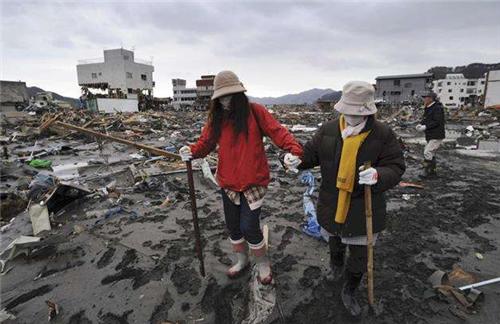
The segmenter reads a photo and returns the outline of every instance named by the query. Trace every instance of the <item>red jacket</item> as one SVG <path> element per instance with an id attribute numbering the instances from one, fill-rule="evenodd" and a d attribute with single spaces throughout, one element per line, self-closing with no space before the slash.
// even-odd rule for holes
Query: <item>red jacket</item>
<path id="1" fill-rule="evenodd" d="M 190 146 L 194 158 L 203 158 L 216 148 L 219 144 L 217 173 L 216 177 L 220 187 L 240 192 L 244 191 L 252 186 L 267 186 L 270 181 L 270 174 L 263 141 L 263 135 L 268 136 L 280 148 L 300 157 L 303 153 L 301 145 L 295 139 L 291 133 L 277 121 L 273 117 L 262 105 L 251 103 L 251 112 L 248 119 L 248 140 L 245 134 L 240 134 L 237 140 L 231 121 L 223 122 L 221 135 L 217 143 L 209 141 L 210 127 L 207 123 L 203 129 L 202 133 L 197 143 Z"/>

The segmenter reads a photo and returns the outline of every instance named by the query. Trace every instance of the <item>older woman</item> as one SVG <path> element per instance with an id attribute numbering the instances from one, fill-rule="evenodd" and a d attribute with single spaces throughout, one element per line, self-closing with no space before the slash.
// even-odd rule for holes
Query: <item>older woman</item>
<path id="1" fill-rule="evenodd" d="M 341 294 L 342 301 L 349 312 L 354 316 L 360 315 L 361 309 L 354 295 L 367 266 L 366 220 L 363 193 L 364 185 L 372 185 L 373 226 L 375 241 L 379 232 L 385 228 L 386 204 L 384 192 L 398 184 L 405 169 L 405 165 L 402 152 L 396 136 L 388 126 L 376 120 L 374 116 L 377 110 L 374 101 L 374 89 L 371 84 L 359 81 L 351 81 L 344 86 L 341 99 L 334 107 L 341 114 L 339 118 L 325 123 L 305 146 L 302 159 L 288 154 L 285 158 L 285 163 L 289 168 L 298 167 L 304 169 L 320 166 L 322 179 L 317 208 L 318 220 L 321 226 L 331 234 L 329 242 L 330 252 L 330 262 L 334 276 L 338 278 L 344 267 L 345 251 L 349 248 L 349 255 L 345 265 L 344 276 L 345 280 Z M 367 161 L 371 162 L 372 168 L 363 171 L 363 164 Z"/>

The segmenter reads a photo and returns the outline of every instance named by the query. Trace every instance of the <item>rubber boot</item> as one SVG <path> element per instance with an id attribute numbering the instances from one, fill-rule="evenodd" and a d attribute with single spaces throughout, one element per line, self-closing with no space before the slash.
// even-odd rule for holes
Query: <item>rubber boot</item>
<path id="1" fill-rule="evenodd" d="M 420 178 L 430 178 L 431 176 L 432 160 L 424 160 L 423 165 L 423 172 L 420 176 Z"/>
<path id="2" fill-rule="evenodd" d="M 263 247 L 256 249 L 252 249 L 253 254 L 256 258 L 256 264 L 258 272 L 258 281 L 264 285 L 268 285 L 272 283 L 272 276 L 271 263 L 267 255 L 267 249 L 265 245 Z"/>
<path id="3" fill-rule="evenodd" d="M 433 159 L 431 161 L 429 168 L 429 176 L 432 177 L 437 177 L 437 172 L 436 159 L 434 156 Z"/>
<path id="4" fill-rule="evenodd" d="M 364 275 L 361 273 L 352 273 L 346 270 L 345 275 L 345 281 L 341 293 L 341 298 L 344 306 L 351 316 L 356 317 L 360 316 L 362 311 L 360 306 L 357 300 L 354 295 L 356 291 L 359 286 L 361 279 Z"/>
<path id="5" fill-rule="evenodd" d="M 240 275 L 247 269 L 249 265 L 248 246 L 246 241 L 237 243 L 233 243 L 233 252 L 235 252 L 237 260 L 228 270 L 226 274 L 228 277 L 233 279 L 238 277 Z"/>
<path id="6" fill-rule="evenodd" d="M 344 261 L 346 246 L 341 242 L 341 238 L 338 236 L 330 236 L 329 241 L 330 262 L 330 266 L 331 272 L 328 278 L 334 281 L 341 279 L 344 266 Z"/>

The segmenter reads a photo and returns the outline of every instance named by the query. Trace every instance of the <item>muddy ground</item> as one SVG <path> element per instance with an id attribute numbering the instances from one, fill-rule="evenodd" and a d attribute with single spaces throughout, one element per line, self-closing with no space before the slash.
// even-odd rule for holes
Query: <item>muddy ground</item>
<path id="1" fill-rule="evenodd" d="M 111 167 L 98 165 L 86 170 L 87 178 L 85 184 L 91 189 L 97 189 L 116 179 L 121 196 L 120 200 L 98 195 L 91 195 L 73 202 L 54 215 L 50 237 L 54 243 L 37 250 L 29 257 L 20 256 L 11 263 L 13 269 L 1 277 L 1 305 L 18 318 L 10 323 L 39 323 L 47 321 L 47 299 L 57 303 L 61 312 L 52 323 L 161 323 L 167 321 L 189 323 L 238 323 L 248 315 L 247 303 L 250 272 L 236 280 L 228 280 L 223 273 L 231 261 L 230 248 L 223 220 L 221 201 L 216 188 L 196 173 L 195 178 L 207 274 L 203 279 L 199 273 L 199 264 L 193 251 L 194 241 L 185 173 L 163 174 L 136 181 L 127 166 L 132 162 L 117 158 L 118 162 Z M 282 323 L 495 323 L 500 317 L 500 285 L 484 287 L 485 300 L 476 309 L 476 314 L 467 314 L 464 321 L 449 311 L 455 304 L 436 294 L 426 279 L 436 269 L 450 271 L 455 264 L 483 279 L 500 276 L 500 217 L 498 156 L 478 157 L 460 154 L 450 141 L 439 153 L 438 179 L 424 181 L 425 189 L 396 188 L 388 192 L 388 225 L 375 246 L 375 296 L 384 309 L 376 318 L 365 313 L 361 319 L 355 320 L 347 316 L 340 305 L 339 294 L 341 283 L 328 280 L 328 245 L 303 234 L 300 227 L 304 220 L 302 197 L 305 188 L 295 175 L 285 174 L 277 160 L 277 150 L 268 149 L 273 178 L 262 214 L 262 221 L 270 227 L 270 250 L 279 305 L 268 322 Z M 18 235 L 32 235 L 30 219 L 25 212 L 18 215 L 10 228 L 2 234 L 2 250 Z M 423 147 L 418 144 L 408 144 L 406 181 L 417 181 Z M 4 181 L 18 181 L 26 171 L 11 164 L 9 168 L 5 164 L 2 173 L 16 175 Z M 67 159 L 73 161 L 96 154 L 91 150 L 78 150 Z M 79 138 L 63 142 L 73 147 L 93 141 Z M 121 212 L 104 220 L 105 211 L 118 206 L 123 208 Z M 359 289 L 360 300 L 366 305 L 366 284 Z M 414 140 L 416 135 L 403 131 L 404 138 Z M 313 133 L 297 134 L 301 140 L 309 138 Z M 133 153 L 132 149 L 120 148 L 120 154 Z M 173 203 L 161 206 L 168 195 Z M 476 256 L 476 252 L 484 256 L 481 261 Z M 110 150 L 117 144 L 106 144 Z"/>

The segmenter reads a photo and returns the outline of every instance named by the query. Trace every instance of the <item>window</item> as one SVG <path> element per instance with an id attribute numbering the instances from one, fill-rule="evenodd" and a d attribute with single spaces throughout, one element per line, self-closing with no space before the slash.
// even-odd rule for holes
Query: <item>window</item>
<path id="1" fill-rule="evenodd" d="M 401 92 L 399 91 L 392 91 L 391 90 L 390 95 L 398 96 L 401 95 Z"/>
<path id="2" fill-rule="evenodd" d="M 415 94 L 415 90 L 412 90 L 411 92 L 411 96 L 414 96 Z"/>
<path id="3" fill-rule="evenodd" d="M 404 84 L 404 87 L 407 88 L 411 88 L 412 87 L 412 83 L 410 82 L 408 82 Z"/>
<path id="4" fill-rule="evenodd" d="M 484 85 L 485 83 L 485 81 L 481 81 L 481 84 Z"/>
<path id="5" fill-rule="evenodd" d="M 147 75 L 145 74 L 141 74 L 141 79 L 145 81 L 147 80 Z"/>
<path id="6" fill-rule="evenodd" d="M 460 97 L 460 101 L 463 102 L 464 102 L 465 98 L 464 97 Z"/>
<path id="7" fill-rule="evenodd" d="M 451 96 L 450 95 L 449 100 L 453 100 L 454 98 L 455 97 Z"/>
<path id="8" fill-rule="evenodd" d="M 460 92 L 463 93 L 464 91 L 464 89 L 460 89 Z"/>
<path id="9" fill-rule="evenodd" d="M 448 89 L 448 92 L 451 93 L 452 91 L 452 89 Z"/>
<path id="10" fill-rule="evenodd" d="M 127 55 L 123 55 L 124 60 L 129 60 L 129 56 Z"/>
<path id="11" fill-rule="evenodd" d="M 447 85 L 451 85 L 451 82 L 447 82 Z"/>
<path id="12" fill-rule="evenodd" d="M 467 84 L 469 86 L 475 86 L 476 84 L 476 82 L 474 81 L 468 81 Z"/>
<path id="13" fill-rule="evenodd" d="M 443 92 L 442 91 L 442 89 L 439 89 L 439 93 Z"/>
<path id="14" fill-rule="evenodd" d="M 132 94 L 133 93 L 133 89 L 132 88 L 128 88 L 128 94 Z"/>
<path id="15" fill-rule="evenodd" d="M 401 84 L 401 80 L 394 80 L 393 83 L 394 86 L 400 86 Z"/>
<path id="16" fill-rule="evenodd" d="M 126 72 L 126 78 L 128 79 L 132 79 L 132 77 L 133 77 L 131 72 Z"/>
<path id="17" fill-rule="evenodd" d="M 480 89 L 479 88 L 478 93 L 481 93 L 483 91 Z"/>
<path id="18" fill-rule="evenodd" d="M 438 87 L 441 87 L 442 85 L 442 81 L 441 81 L 437 83 Z"/>
<path id="19" fill-rule="evenodd" d="M 382 96 L 385 97 L 386 95 L 386 91 L 383 91 L 383 92 Z"/>
<path id="20" fill-rule="evenodd" d="M 93 79 L 97 79 L 97 73 L 91 73 L 92 80 Z"/>
<path id="21" fill-rule="evenodd" d="M 98 75 L 101 76 L 102 76 L 102 72 L 99 72 Z"/>

